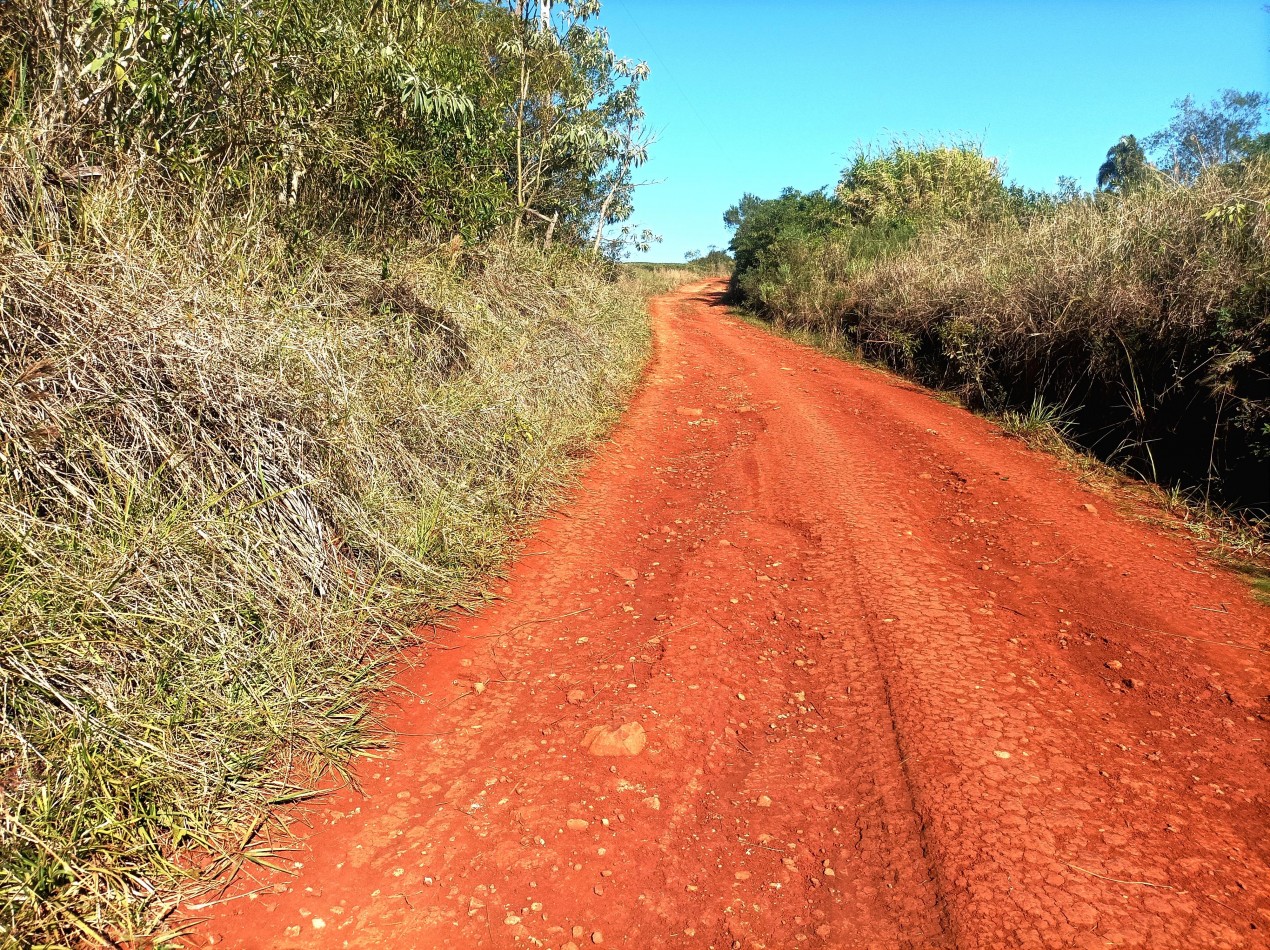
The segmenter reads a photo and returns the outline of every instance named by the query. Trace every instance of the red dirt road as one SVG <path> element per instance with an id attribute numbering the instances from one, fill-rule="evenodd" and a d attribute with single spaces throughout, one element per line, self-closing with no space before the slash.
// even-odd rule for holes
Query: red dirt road
<path id="1" fill-rule="evenodd" d="M 264 877 L 262 892 L 213 906 L 195 941 L 236 948 L 631 947 L 1245 947 L 1270 945 L 1270 811 L 1266 803 L 1270 617 L 1239 581 L 1203 562 L 1186 540 L 1123 515 L 1048 457 L 900 380 L 826 357 L 737 322 L 714 302 L 721 284 L 708 282 L 652 302 L 658 354 L 630 411 L 581 483 L 567 513 L 546 522 L 514 569 L 503 601 L 469 621 L 399 680 L 410 692 L 390 721 L 402 735 L 394 753 L 361 769 L 365 795 L 338 791 L 315 809 L 294 877 Z M 590 729 L 640 724 L 647 744 L 633 756 L 600 757 L 583 748 Z"/>

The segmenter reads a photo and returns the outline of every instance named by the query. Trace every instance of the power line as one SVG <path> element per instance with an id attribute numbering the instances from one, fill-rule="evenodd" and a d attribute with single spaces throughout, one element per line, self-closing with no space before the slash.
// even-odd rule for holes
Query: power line
<path id="1" fill-rule="evenodd" d="M 657 66 L 664 71 L 673 84 L 682 99 L 690 108 L 702 132 L 709 134 L 715 131 L 709 124 L 697 107 L 694 101 L 661 56 L 648 35 L 626 5 L 625 1 L 611 0 L 614 4 L 618 6 L 646 44 L 652 58 L 656 60 Z"/>

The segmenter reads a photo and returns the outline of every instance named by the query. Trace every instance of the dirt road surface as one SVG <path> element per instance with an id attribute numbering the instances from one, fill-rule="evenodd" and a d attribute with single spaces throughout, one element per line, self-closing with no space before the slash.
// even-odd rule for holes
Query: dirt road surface
<path id="1" fill-rule="evenodd" d="M 392 755 L 361 767 L 362 792 L 338 791 L 311 811 L 293 876 L 243 876 L 234 892 L 260 891 L 208 907 L 194 942 L 235 948 L 632 947 L 1245 947 L 1270 945 L 1270 814 L 1266 799 L 1269 614 L 1237 579 L 1204 562 L 1181 536 L 1146 524 L 992 425 L 886 374 L 831 359 L 738 322 L 718 304 L 715 281 L 652 302 L 658 352 L 631 409 L 560 514 L 541 525 L 494 607 L 462 624 L 399 681 L 406 691 L 389 721 L 401 738 Z"/>

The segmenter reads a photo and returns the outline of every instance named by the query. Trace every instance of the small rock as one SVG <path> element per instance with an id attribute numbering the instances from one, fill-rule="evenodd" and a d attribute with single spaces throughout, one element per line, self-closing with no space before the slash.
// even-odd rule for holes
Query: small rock
<path id="1" fill-rule="evenodd" d="M 310 922 L 314 929 L 324 929 L 326 925 L 325 921 L 321 918 L 313 917 Z"/>
<path id="2" fill-rule="evenodd" d="M 1129 689 L 1136 689 L 1140 688 L 1144 685 L 1143 681 L 1133 678 L 1125 678 L 1122 682 L 1125 687 Z"/>
<path id="3" fill-rule="evenodd" d="M 509 926 L 514 926 L 520 924 L 521 918 L 515 915 L 508 915 L 505 919 L 505 924 Z"/>
<path id="4" fill-rule="evenodd" d="M 1116 660 L 1111 660 L 1105 664 L 1106 667 L 1114 671 L 1117 671 L 1121 669 L 1123 665 L 1120 661 Z"/>
<path id="5" fill-rule="evenodd" d="M 582 819 L 574 818 L 569 820 L 565 823 L 569 830 L 576 831 L 585 831 L 589 826 L 589 822 Z"/>
<path id="6" fill-rule="evenodd" d="M 660 801 L 658 796 L 654 795 L 655 796 L 649 796 L 643 799 L 643 803 L 652 810 L 660 810 Z"/>
<path id="7" fill-rule="evenodd" d="M 1098 516 L 1098 509 L 1092 504 L 1086 503 L 1081 505 L 1081 509 L 1093 515 Z"/>
<path id="8" fill-rule="evenodd" d="M 591 727 L 582 740 L 582 747 L 586 749 L 593 755 L 603 757 L 628 757 L 640 754 L 645 747 L 647 739 L 644 728 L 638 723 L 632 722 L 616 728 L 600 726 Z"/>
<path id="9" fill-rule="evenodd" d="M 576 939 L 581 939 L 584 935 L 584 928 L 580 926 L 574 926 L 571 932 L 572 936 Z"/>
<path id="10" fill-rule="evenodd" d="M 586 698 L 586 693 L 580 689 L 573 689 L 568 692 L 567 696 L 567 700 L 570 704 L 577 705 L 582 704 Z"/>
<path id="11" fill-rule="evenodd" d="M 601 931 L 596 931 L 591 934 L 591 943 L 598 945 L 603 943 L 603 935 Z"/>
<path id="12" fill-rule="evenodd" d="M 771 798 L 765 794 L 759 796 L 756 803 L 758 807 L 766 808 L 771 806 L 773 802 Z"/>
<path id="13" fill-rule="evenodd" d="M 637 580 L 638 572 L 632 568 L 626 567 L 617 569 L 614 573 L 623 580 L 632 581 Z"/>
<path id="14" fill-rule="evenodd" d="M 750 879 L 751 873 L 747 871 L 742 871 L 735 872 L 735 879 L 739 881 L 744 881 Z"/>

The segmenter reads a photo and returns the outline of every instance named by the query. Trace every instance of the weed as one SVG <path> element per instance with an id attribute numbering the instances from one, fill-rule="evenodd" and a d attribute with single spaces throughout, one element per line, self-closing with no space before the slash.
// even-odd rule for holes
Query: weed
<path id="1" fill-rule="evenodd" d="M 1000 424 L 1005 431 L 1022 439 L 1032 446 L 1057 450 L 1070 446 L 1070 434 L 1074 426 L 1073 413 L 1059 406 L 1046 404 L 1038 395 L 1030 407 L 1023 411 L 1007 410 L 1000 415 Z"/>

